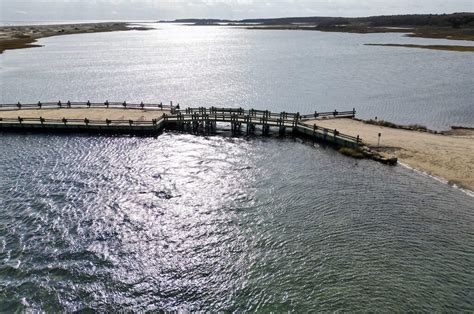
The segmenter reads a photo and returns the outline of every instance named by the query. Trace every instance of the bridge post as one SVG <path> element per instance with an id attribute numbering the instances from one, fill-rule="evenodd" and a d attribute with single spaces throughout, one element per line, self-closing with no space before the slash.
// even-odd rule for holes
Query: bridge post
<path id="1" fill-rule="evenodd" d="M 231 116 L 231 129 L 232 135 L 236 135 L 236 128 L 235 117 L 233 113 Z"/>
<path id="2" fill-rule="evenodd" d="M 280 136 L 281 136 L 285 135 L 286 129 L 286 128 L 283 122 L 282 124 L 280 120 L 280 122 L 279 132 Z"/>
<path id="3" fill-rule="evenodd" d="M 196 133 L 198 132 L 198 126 L 199 122 L 198 119 L 198 115 L 199 114 L 195 113 L 193 115 L 193 132 Z"/>

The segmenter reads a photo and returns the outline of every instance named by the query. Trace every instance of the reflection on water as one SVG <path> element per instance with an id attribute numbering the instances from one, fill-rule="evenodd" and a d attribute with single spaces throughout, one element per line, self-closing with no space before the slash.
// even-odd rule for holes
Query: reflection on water
<path id="1" fill-rule="evenodd" d="M 325 33 L 313 31 L 256 31 L 227 27 L 172 26 L 160 24 L 154 31 L 136 31 L 59 36 L 39 40 L 46 47 L 8 51 L 0 56 L 1 102 L 27 102 L 67 100 L 86 101 L 124 100 L 138 102 L 174 101 L 193 106 L 228 106 L 308 113 L 316 111 L 349 110 L 355 107 L 363 118 L 381 117 L 400 124 L 424 124 L 432 128 L 445 129 L 453 125 L 474 126 L 473 80 L 474 74 L 474 54 L 467 53 L 401 48 L 365 46 L 366 43 L 385 44 L 383 43 L 434 45 L 473 45 L 469 42 L 405 37 L 400 34 L 365 34 Z"/>
<path id="2" fill-rule="evenodd" d="M 164 134 L 160 138 L 3 135 L 0 142 L 0 311 L 34 309 L 50 311 L 95 309 L 113 311 L 125 308 L 137 310 L 213 310 L 264 311 L 405 310 L 473 310 L 472 296 L 474 260 L 474 206 L 470 197 L 399 167 L 391 168 L 368 161 L 357 161 L 327 150 L 291 140 L 253 139 Z"/>

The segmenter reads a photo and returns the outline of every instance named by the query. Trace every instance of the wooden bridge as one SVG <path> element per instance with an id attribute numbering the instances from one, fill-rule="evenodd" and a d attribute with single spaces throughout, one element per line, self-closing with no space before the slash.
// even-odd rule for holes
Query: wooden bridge
<path id="1" fill-rule="evenodd" d="M 320 141 L 355 148 L 362 145 L 362 140 L 358 137 L 343 134 L 338 131 L 320 127 L 314 121 L 319 119 L 336 118 L 354 118 L 356 113 L 355 109 L 351 111 L 316 112 L 304 115 L 297 113 L 280 112 L 276 113 L 266 110 L 235 108 L 204 107 L 180 109 L 179 105 L 147 104 L 143 103 L 135 104 L 112 102 L 97 103 L 85 102 L 69 102 L 25 104 L 6 104 L 0 105 L 0 131 L 55 132 L 121 133 L 130 134 L 158 134 L 166 128 L 195 133 L 213 134 L 217 129 L 217 123 L 223 123 L 230 124 L 232 135 L 244 134 L 251 135 L 260 133 L 265 136 L 269 135 L 272 130 L 277 130 L 280 135 L 290 132 L 307 136 Z M 146 111 L 151 118 L 138 120 L 128 119 L 96 119 L 84 117 L 83 119 L 65 118 L 43 118 L 41 109 L 53 109 L 66 110 L 75 108 L 86 108 L 92 110 L 116 109 L 137 110 Z M 29 116 L 21 116 L 24 112 L 29 112 Z M 30 110 L 35 110 L 32 118 Z"/>

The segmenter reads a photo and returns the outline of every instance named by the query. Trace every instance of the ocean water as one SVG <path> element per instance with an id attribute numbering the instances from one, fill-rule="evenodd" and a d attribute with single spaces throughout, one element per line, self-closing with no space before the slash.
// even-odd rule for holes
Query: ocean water
<path id="1" fill-rule="evenodd" d="M 1 102 L 32 102 L 53 100 L 100 101 L 110 100 L 123 101 L 167 102 L 172 100 L 183 105 L 196 106 L 227 106 L 310 113 L 316 111 L 349 110 L 356 108 L 361 118 L 381 118 L 398 123 L 408 124 L 417 123 L 436 129 L 446 129 L 453 125 L 474 126 L 474 54 L 420 49 L 364 46 L 368 43 L 402 43 L 464 45 L 474 45 L 470 42 L 413 38 L 404 37 L 400 34 L 375 34 L 367 35 L 305 31 L 252 31 L 233 27 L 183 26 L 155 24 L 156 30 L 74 35 L 47 38 L 39 41 L 44 47 L 5 52 L 0 58 Z"/>
<path id="2" fill-rule="evenodd" d="M 201 136 L 167 132 L 158 137 L 52 135 L 0 133 L 0 312 L 27 311 L 122 311 L 186 310 L 284 312 L 339 311 L 400 311 L 445 312 L 474 310 L 474 199 L 459 190 L 402 167 L 389 167 L 367 160 L 357 161 L 314 143 L 288 138 Z M 360 115 L 379 115 L 403 123 L 424 123 L 436 128 L 472 123 L 470 100 L 471 54 L 364 46 L 364 42 L 413 41 L 394 34 L 370 36 L 308 32 L 258 31 L 209 27 L 163 26 L 154 31 L 64 36 L 40 40 L 46 47 L 5 52 L 1 57 L 1 102 L 67 99 L 160 101 L 174 100 L 189 105 L 226 105 L 300 111 L 350 109 L 358 102 Z"/>
<path id="3" fill-rule="evenodd" d="M 332 150 L 289 139 L 206 137 L 169 133 L 157 138 L 21 135 L 0 136 L 2 162 L 0 168 L 0 311 L 17 310 L 73 311 L 86 309 L 113 311 L 122 309 L 155 310 L 295 311 L 299 312 L 348 310 L 433 311 L 473 310 L 474 204 L 471 197 L 438 182 L 400 167 L 389 167 L 370 161 L 355 161 Z"/>

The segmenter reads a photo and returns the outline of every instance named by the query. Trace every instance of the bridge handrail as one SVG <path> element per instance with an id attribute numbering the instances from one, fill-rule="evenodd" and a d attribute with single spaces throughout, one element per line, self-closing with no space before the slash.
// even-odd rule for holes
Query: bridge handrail
<path id="1" fill-rule="evenodd" d="M 203 114 L 224 113 L 237 113 L 241 115 L 263 116 L 276 118 L 283 116 L 287 118 L 303 120 L 314 119 L 328 117 L 355 117 L 356 112 L 354 108 L 352 111 L 339 111 L 335 110 L 330 112 L 316 112 L 309 114 L 303 114 L 287 112 L 283 112 L 277 113 L 266 110 L 237 108 L 231 107 L 212 107 L 208 108 L 204 107 L 189 107 L 180 111 L 179 106 L 173 106 L 172 104 L 166 105 L 162 103 L 134 103 L 106 101 L 104 102 L 85 102 L 59 101 L 57 102 L 43 102 L 22 104 L 19 102 L 15 104 L 14 103 L 0 104 L 0 110 L 13 110 L 39 108 L 116 108 L 139 109 L 145 109 L 149 110 L 154 109 L 169 109 L 176 113 L 188 114 L 197 113 Z"/>
<path id="2" fill-rule="evenodd" d="M 12 104 L 14 103 L 0 104 L 0 111 L 5 110 L 31 109 L 33 108 L 37 109 L 44 108 L 87 108 L 91 107 L 96 108 L 107 108 L 148 109 L 148 110 L 153 109 L 167 109 L 176 110 L 177 106 L 167 105 L 160 103 L 138 103 L 116 102 L 112 102 L 106 101 L 101 103 L 97 102 L 77 102 L 67 101 L 65 102 L 59 101 L 57 102 L 48 102 L 26 103 L 24 104 L 20 103 Z"/>
<path id="3" fill-rule="evenodd" d="M 351 110 L 353 111 L 337 111 L 337 110 L 330 112 L 316 112 L 313 114 L 309 114 L 301 115 L 301 119 L 314 119 L 322 117 L 355 117 L 356 113 L 355 109 Z"/>
<path id="4" fill-rule="evenodd" d="M 67 125 L 68 123 L 90 125 L 108 125 L 106 126 L 122 124 L 131 125 L 148 125 L 153 126 L 161 122 L 161 116 L 156 119 L 148 120 L 111 120 L 107 119 L 101 120 L 79 119 L 65 119 L 67 118 L 59 119 L 51 119 L 39 117 L 39 118 L 20 117 L 16 118 L 0 118 L 0 123 L 4 122 L 13 123 L 18 123 L 22 124 L 24 122 L 35 122 L 35 124 L 63 124 Z"/>
<path id="5" fill-rule="evenodd" d="M 304 128 L 311 131 L 315 131 L 318 130 L 331 135 L 331 136 L 335 136 L 349 140 L 357 143 L 361 143 L 362 139 L 358 136 L 356 137 L 346 134 L 340 132 L 335 129 L 330 129 L 318 126 L 315 123 L 312 128 L 308 125 L 303 124 L 299 123 L 298 125 L 299 127 Z"/>

